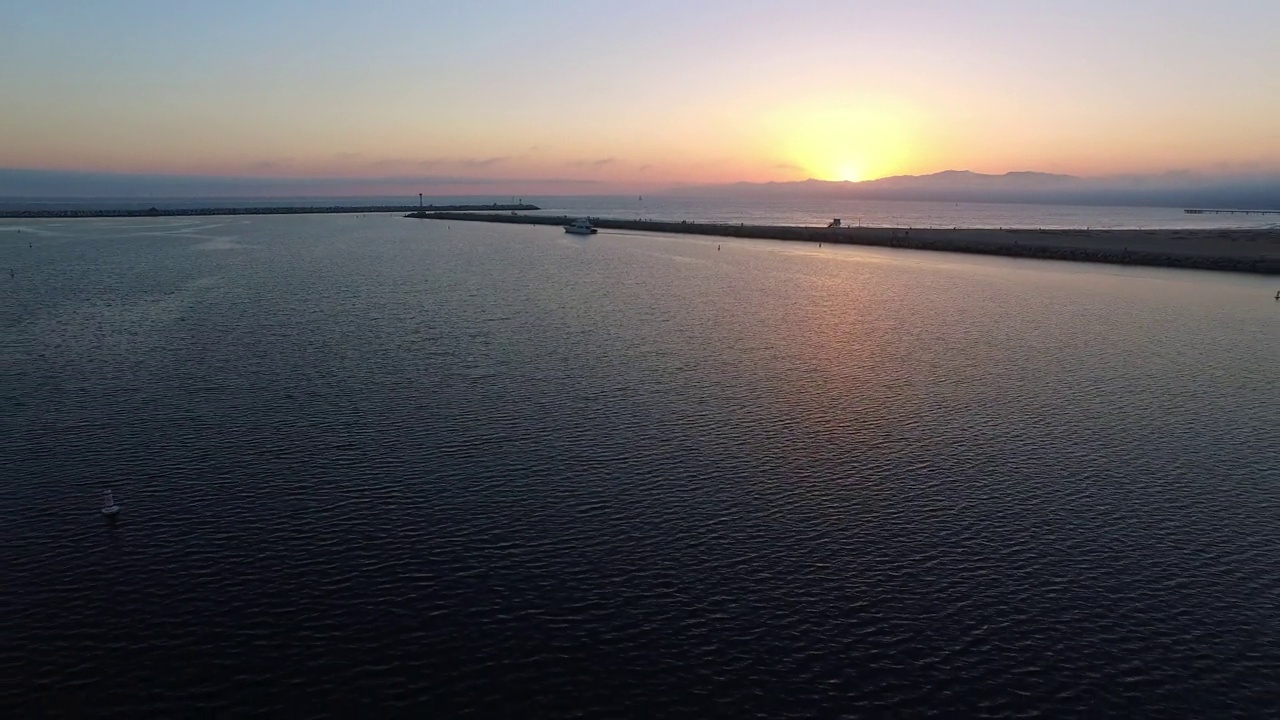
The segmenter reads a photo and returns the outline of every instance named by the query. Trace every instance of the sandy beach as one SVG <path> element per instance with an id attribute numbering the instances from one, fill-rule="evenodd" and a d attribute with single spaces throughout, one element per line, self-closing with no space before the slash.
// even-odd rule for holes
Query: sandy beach
<path id="1" fill-rule="evenodd" d="M 634 230 L 791 241 L 835 243 L 1075 261 L 1273 274 L 1280 274 L 1280 230 L 1232 229 L 1125 230 L 948 229 L 769 226 L 605 219 L 592 219 L 593 224 L 602 229 Z M 412 213 L 410 218 L 548 225 L 564 225 L 576 218 L 466 213 Z"/>

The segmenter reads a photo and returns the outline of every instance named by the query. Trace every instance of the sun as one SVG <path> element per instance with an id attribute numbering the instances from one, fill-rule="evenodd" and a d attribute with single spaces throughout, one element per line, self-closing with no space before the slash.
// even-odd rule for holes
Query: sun
<path id="1" fill-rule="evenodd" d="M 800 168 L 812 178 L 831 181 L 861 182 L 900 173 L 914 161 L 914 116 L 908 110 L 887 104 L 869 103 L 853 105 L 803 106 L 780 109 L 771 118 L 776 140 L 775 152 L 789 164 Z"/>
<path id="2" fill-rule="evenodd" d="M 858 166 L 850 165 L 840 165 L 832 179 L 848 182 L 861 182 L 866 179 L 865 175 Z"/>

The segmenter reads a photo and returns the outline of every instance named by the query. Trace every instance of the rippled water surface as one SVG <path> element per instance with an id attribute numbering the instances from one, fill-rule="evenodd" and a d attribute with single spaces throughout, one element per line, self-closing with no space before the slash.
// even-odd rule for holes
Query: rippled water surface
<path id="1" fill-rule="evenodd" d="M 0 474 L 6 511 L 0 538 L 0 705 L 34 713 L 170 717 L 201 712 L 315 715 L 404 707 L 418 716 L 745 717 L 1165 716 L 1268 717 L 1280 695 L 1280 307 L 1268 278 L 855 248 L 602 232 L 583 241 L 549 228 L 334 216 L 0 223 Z M 97 512 L 106 487 L 124 508 L 113 524 Z"/>

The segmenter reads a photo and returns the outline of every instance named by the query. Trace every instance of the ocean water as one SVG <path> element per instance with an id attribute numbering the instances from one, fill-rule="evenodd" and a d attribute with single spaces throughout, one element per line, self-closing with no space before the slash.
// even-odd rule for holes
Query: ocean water
<path id="1" fill-rule="evenodd" d="M 311 216 L 0 223 L 0 483 L 7 510 L 0 532 L 0 704 L 11 716 L 331 716 L 373 710 L 433 717 L 1268 717 L 1280 696 L 1280 307 L 1268 277 L 606 231 L 581 240 L 549 227 L 427 222 L 386 217 Z M 107 487 L 123 507 L 115 522 L 98 512 Z"/>
<path id="2" fill-rule="evenodd" d="M 1205 214 L 1188 216 L 1181 208 L 1050 205 L 1015 203 L 971 203 L 783 198 L 772 199 L 667 195 L 609 196 L 611 195 L 531 197 L 493 196 L 475 197 L 441 196 L 424 198 L 427 204 L 476 204 L 530 202 L 543 209 L 532 214 L 745 224 L 824 226 L 836 217 L 847 225 L 874 227 L 1101 229 L 1280 228 L 1280 215 Z M 26 199 L 0 198 L 0 210 L 129 208 L 134 209 L 158 208 L 369 205 L 417 205 L 418 197 L 324 197 L 268 198 Z"/>
<path id="3" fill-rule="evenodd" d="M 1188 215 L 1181 208 L 1050 205 L 1007 203 L 970 203 L 782 198 L 772 200 L 670 196 L 591 197 L 543 198 L 526 199 L 544 209 L 537 214 L 565 214 L 615 218 L 774 225 L 824 226 L 836 217 L 844 224 L 863 227 L 1090 229 L 1280 228 L 1280 215 L 1207 214 Z"/>

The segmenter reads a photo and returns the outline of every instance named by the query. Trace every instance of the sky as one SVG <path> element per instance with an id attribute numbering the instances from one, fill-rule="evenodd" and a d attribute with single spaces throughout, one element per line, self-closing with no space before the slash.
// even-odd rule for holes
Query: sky
<path id="1" fill-rule="evenodd" d="M 0 169 L 160 175 L 325 179 L 336 192 L 420 184 L 448 191 L 572 193 L 742 181 L 857 180 L 958 169 L 992 173 L 1027 170 L 1094 176 L 1179 172 L 1243 174 L 1280 171 L 1280 3 L 1267 0 L 902 0 L 896 2 L 849 0 L 486 0 L 482 2 L 387 0 L 0 0 Z"/>

